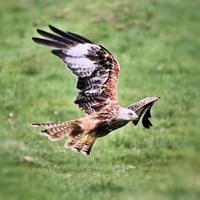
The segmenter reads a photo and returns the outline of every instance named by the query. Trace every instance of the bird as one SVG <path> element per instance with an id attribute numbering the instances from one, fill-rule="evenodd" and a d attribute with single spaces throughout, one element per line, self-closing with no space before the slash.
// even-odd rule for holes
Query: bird
<path id="1" fill-rule="evenodd" d="M 49 32 L 37 28 L 37 32 L 41 37 L 32 37 L 32 40 L 38 44 L 48 46 L 52 48 L 51 53 L 60 58 L 68 70 L 77 78 L 77 82 L 76 86 L 78 93 L 74 101 L 75 104 L 84 112 L 84 116 L 80 118 L 62 122 L 50 123 L 33 123 L 32 127 L 38 127 L 41 129 L 40 133 L 52 141 L 57 141 L 67 137 L 64 147 L 78 153 L 85 155 L 90 155 L 92 147 L 97 139 L 107 135 L 111 132 L 126 125 L 130 122 L 136 126 L 141 119 L 144 127 L 148 129 L 152 126 L 150 119 L 152 105 L 161 97 L 153 96 L 149 96 L 132 104 L 127 107 L 122 107 L 118 102 L 117 97 L 118 75 L 119 77 L 120 66 L 118 62 L 110 52 L 104 47 L 95 43 L 80 35 L 67 31 L 63 31 L 49 24 Z"/>

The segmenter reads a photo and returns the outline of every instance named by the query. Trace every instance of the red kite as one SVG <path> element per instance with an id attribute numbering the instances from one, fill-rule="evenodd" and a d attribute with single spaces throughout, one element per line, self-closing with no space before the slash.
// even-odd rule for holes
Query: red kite
<path id="1" fill-rule="evenodd" d="M 67 135 L 68 138 L 64 146 L 76 152 L 80 152 L 86 155 L 89 155 L 92 147 L 97 138 L 104 136 L 114 130 L 126 125 L 128 122 L 132 122 L 136 126 L 142 116 L 142 123 L 145 128 L 150 128 L 152 125 L 149 119 L 151 117 L 150 110 L 154 102 L 160 98 L 158 97 L 148 97 L 137 102 L 127 108 L 124 108 L 119 105 L 117 99 L 117 87 L 118 77 L 120 69 L 120 65 L 110 52 L 102 46 L 98 45 L 83 37 L 74 33 L 62 31 L 50 25 L 49 26 L 50 29 L 54 34 L 38 29 L 37 31 L 43 38 L 32 37 L 33 41 L 39 44 L 49 46 L 53 48 L 52 53 L 62 59 L 67 68 L 78 78 L 77 84 L 78 94 L 74 102 L 76 104 L 85 112 L 85 116 L 81 118 L 60 123 L 39 123 L 32 125 L 43 129 L 41 133 L 54 141 L 62 139 Z"/>

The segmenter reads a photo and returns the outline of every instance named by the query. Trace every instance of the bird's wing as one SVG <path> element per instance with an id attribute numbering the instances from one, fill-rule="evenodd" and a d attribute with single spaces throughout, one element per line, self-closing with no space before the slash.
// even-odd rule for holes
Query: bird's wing
<path id="1" fill-rule="evenodd" d="M 137 125 L 141 117 L 142 117 L 142 123 L 145 128 L 150 128 L 152 125 L 151 120 L 150 122 L 151 114 L 150 112 L 153 105 L 155 101 L 156 101 L 161 98 L 157 97 L 152 96 L 154 97 L 152 97 L 146 97 L 146 98 L 139 101 L 129 106 L 128 108 L 134 111 L 135 111 L 139 118 L 135 121 L 133 121 L 134 125 Z"/>
<path id="2" fill-rule="evenodd" d="M 74 102 L 76 104 L 83 110 L 88 114 L 99 111 L 107 106 L 119 104 L 117 102 L 117 85 L 119 70 L 119 65 L 110 52 L 106 49 L 100 45 L 98 45 L 79 35 L 69 32 L 65 32 L 58 29 L 50 25 L 49 26 L 50 29 L 54 34 L 38 29 L 36 30 L 39 34 L 48 39 L 33 37 L 32 39 L 37 43 L 44 45 L 49 46 L 53 48 L 52 53 L 62 59 L 64 63 L 67 67 L 74 75 L 78 77 L 77 86 L 78 94 Z"/>

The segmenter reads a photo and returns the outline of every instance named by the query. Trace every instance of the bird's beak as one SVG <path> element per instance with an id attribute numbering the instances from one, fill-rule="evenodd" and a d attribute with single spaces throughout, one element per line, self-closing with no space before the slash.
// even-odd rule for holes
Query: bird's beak
<path id="1" fill-rule="evenodd" d="M 134 112 L 135 113 L 131 116 L 131 120 L 134 121 L 139 119 L 139 116 Z"/>

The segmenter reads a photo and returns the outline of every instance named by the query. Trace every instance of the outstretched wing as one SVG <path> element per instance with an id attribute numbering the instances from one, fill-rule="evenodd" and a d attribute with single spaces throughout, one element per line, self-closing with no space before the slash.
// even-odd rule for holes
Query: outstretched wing
<path id="1" fill-rule="evenodd" d="M 69 32 L 64 32 L 50 25 L 49 27 L 54 34 L 38 29 L 37 28 L 37 32 L 44 37 L 49 39 L 33 37 L 32 39 L 37 43 L 55 48 L 52 51 L 52 53 L 62 59 L 67 67 L 74 75 L 78 77 L 77 88 L 79 92 L 74 102 L 76 104 L 83 110 L 88 114 L 96 111 L 97 112 L 106 106 L 114 105 L 118 105 L 117 100 L 117 85 L 119 70 L 119 65 L 110 52 L 103 47 L 94 43 L 83 37 L 73 33 Z"/>
<path id="2" fill-rule="evenodd" d="M 151 114 L 150 112 L 153 105 L 155 101 L 156 101 L 160 98 L 158 97 L 146 97 L 146 98 L 139 101 L 129 106 L 128 108 L 134 111 L 135 111 L 139 118 L 135 121 L 133 121 L 134 125 L 137 125 L 141 117 L 142 117 L 142 123 L 145 128 L 150 128 L 152 125 L 151 120 L 150 122 Z"/>

